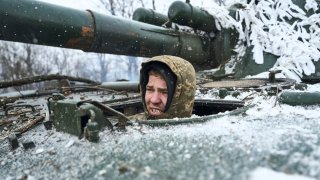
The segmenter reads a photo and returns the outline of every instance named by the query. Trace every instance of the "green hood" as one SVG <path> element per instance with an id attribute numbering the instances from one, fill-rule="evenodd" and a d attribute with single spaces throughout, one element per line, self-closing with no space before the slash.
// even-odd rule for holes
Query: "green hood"
<path id="1" fill-rule="evenodd" d="M 172 98 L 171 103 L 163 116 L 159 117 L 159 119 L 164 119 L 179 117 L 177 118 L 189 117 L 191 116 L 193 108 L 196 86 L 196 78 L 195 71 L 192 65 L 187 61 L 181 58 L 167 55 L 161 56 L 156 56 L 152 58 L 146 62 L 142 63 L 142 67 L 140 71 L 140 87 L 143 105 L 146 116 L 148 119 L 148 113 L 145 102 L 144 98 L 145 92 L 145 87 L 141 87 L 145 79 L 149 77 L 146 76 L 145 68 L 148 64 L 156 62 L 159 63 L 159 62 L 164 64 L 170 68 L 172 72 L 176 75 L 176 86 Z M 170 100 L 167 101 L 170 102 Z"/>

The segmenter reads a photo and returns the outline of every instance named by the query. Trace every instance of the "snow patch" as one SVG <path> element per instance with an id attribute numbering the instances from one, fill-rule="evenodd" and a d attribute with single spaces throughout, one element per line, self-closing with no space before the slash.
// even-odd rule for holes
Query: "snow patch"
<path id="1" fill-rule="evenodd" d="M 308 16 L 305 11 L 295 4 L 290 0 L 273 0 L 275 1 L 264 0 L 260 1 L 252 1 L 248 4 L 241 3 L 233 4 L 232 7 L 236 7 L 236 15 L 235 19 L 229 15 L 227 10 L 223 7 L 216 5 L 212 8 L 206 8 L 207 11 L 214 16 L 219 29 L 224 28 L 235 28 L 239 33 L 239 41 L 235 50 L 238 54 L 238 59 L 242 57 L 246 48 L 252 46 L 253 58 L 257 64 L 264 64 L 264 59 L 263 54 L 264 52 L 273 54 L 279 58 L 272 69 L 280 69 L 285 76 L 300 82 L 303 75 L 310 75 L 316 72 L 314 63 L 320 59 L 320 14 L 313 14 Z M 307 0 L 304 7 L 308 12 L 319 10 L 318 3 L 313 0 Z"/>
<path id="2" fill-rule="evenodd" d="M 267 180 L 271 179 L 284 180 L 315 180 L 314 178 L 304 177 L 306 176 L 294 175 L 286 174 L 281 172 L 277 172 L 266 168 L 261 167 L 257 167 L 253 172 L 251 172 L 250 176 L 250 180 Z"/>

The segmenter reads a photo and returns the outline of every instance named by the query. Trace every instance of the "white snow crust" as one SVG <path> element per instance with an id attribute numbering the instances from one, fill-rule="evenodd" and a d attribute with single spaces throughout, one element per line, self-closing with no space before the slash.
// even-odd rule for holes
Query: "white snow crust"
<path id="1" fill-rule="evenodd" d="M 253 171 L 250 176 L 250 180 L 271 180 L 269 179 L 278 180 L 316 180 L 313 178 L 311 178 L 298 175 L 291 175 L 283 173 L 276 172 L 267 168 L 258 167 L 258 168 Z"/>
<path id="2" fill-rule="evenodd" d="M 315 72 L 315 67 L 314 63 L 320 59 L 320 14 L 316 14 L 308 15 L 307 12 L 319 10 L 319 6 L 315 0 L 306 0 L 305 10 L 297 6 L 290 0 L 259 0 L 256 5 L 254 0 L 247 4 L 243 3 L 238 3 L 242 1 L 228 1 L 230 5 L 242 8 L 237 8 L 236 17 L 235 19 L 228 15 L 228 10 L 224 7 L 214 5 L 211 7 L 206 7 L 206 10 L 215 17 L 216 23 L 219 28 L 235 28 L 239 33 L 239 41 L 237 46 L 234 50 L 239 54 L 237 58 L 241 58 L 246 48 L 253 45 L 253 58 L 257 64 L 264 64 L 263 52 L 270 53 L 278 56 L 277 61 L 272 69 L 280 69 L 285 76 L 300 82 L 303 74 L 308 76 Z"/>

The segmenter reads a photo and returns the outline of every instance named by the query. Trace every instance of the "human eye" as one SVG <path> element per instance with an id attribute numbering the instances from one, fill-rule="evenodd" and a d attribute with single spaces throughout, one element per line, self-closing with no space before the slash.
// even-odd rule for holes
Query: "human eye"
<path id="1" fill-rule="evenodd" d="M 146 87 L 146 91 L 151 92 L 153 91 L 153 88 L 151 87 Z"/>
<path id="2" fill-rule="evenodd" d="M 164 89 L 160 91 L 162 92 L 160 93 L 164 94 L 168 94 L 168 91 L 165 89 Z"/>

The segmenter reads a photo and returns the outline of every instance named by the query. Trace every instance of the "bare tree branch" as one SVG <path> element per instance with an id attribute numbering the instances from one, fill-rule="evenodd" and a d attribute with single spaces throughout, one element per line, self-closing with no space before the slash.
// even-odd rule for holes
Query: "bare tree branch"
<path id="1" fill-rule="evenodd" d="M 156 0 L 152 0 L 152 4 L 153 10 L 156 10 L 155 1 Z"/>

